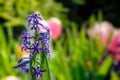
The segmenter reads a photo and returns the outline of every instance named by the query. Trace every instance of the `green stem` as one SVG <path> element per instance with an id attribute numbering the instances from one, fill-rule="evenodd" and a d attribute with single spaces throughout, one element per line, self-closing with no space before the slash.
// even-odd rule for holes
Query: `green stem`
<path id="1" fill-rule="evenodd" d="M 32 70 L 31 67 L 29 72 L 31 73 L 29 73 L 30 77 L 29 76 L 30 80 L 32 80 Z M 32 65 L 32 59 L 31 57 L 30 64 L 30 68 Z"/>
<path id="2" fill-rule="evenodd" d="M 34 53 L 34 54 L 30 61 L 30 67 L 32 67 L 33 63 L 34 62 L 35 62 L 36 57 L 36 53 Z M 30 68 L 30 80 L 36 80 L 36 77 L 33 77 L 32 74 L 32 68 Z M 35 29 L 35 37 L 34 41 L 36 44 L 37 38 L 37 29 Z"/>
<path id="3" fill-rule="evenodd" d="M 45 56 L 47 67 L 49 80 L 51 79 L 50 76 L 50 71 L 48 61 L 46 54 Z M 45 53 L 44 52 L 44 54 L 45 54 Z"/>
<path id="4" fill-rule="evenodd" d="M 43 53 L 42 51 L 41 56 L 41 69 L 46 69 L 47 67 L 47 72 L 44 72 L 43 75 L 44 80 L 51 80 L 50 75 L 49 65 L 48 62 L 47 57 L 44 51 Z"/>
<path id="5" fill-rule="evenodd" d="M 30 68 L 30 76 L 30 80 L 36 80 L 36 77 L 32 76 L 33 72 L 32 74 L 32 68 Z M 30 63 L 30 67 L 33 65 L 33 61 L 35 61 L 36 55 L 36 54 L 31 58 Z"/>

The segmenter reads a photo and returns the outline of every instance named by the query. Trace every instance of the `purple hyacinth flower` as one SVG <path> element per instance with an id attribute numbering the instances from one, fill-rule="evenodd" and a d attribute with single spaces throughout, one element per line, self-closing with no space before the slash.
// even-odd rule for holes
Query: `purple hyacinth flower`
<path id="1" fill-rule="evenodd" d="M 23 42 L 22 45 L 22 49 L 20 50 L 25 51 L 29 50 L 30 45 L 25 42 Z"/>
<path id="2" fill-rule="evenodd" d="M 48 58 L 50 58 L 50 49 L 49 48 L 45 48 L 44 50 Z"/>
<path id="3" fill-rule="evenodd" d="M 39 42 L 34 42 L 36 43 L 33 43 L 31 48 L 30 48 L 33 52 L 31 53 L 34 53 L 39 54 L 41 50 L 42 50 L 44 49 L 40 48 L 39 44 L 40 46 Z"/>
<path id="4" fill-rule="evenodd" d="M 23 58 L 18 61 L 18 65 L 13 68 L 18 69 L 20 69 L 21 72 L 25 72 L 28 73 L 29 71 L 30 65 L 29 67 L 30 58 L 26 57 Z"/>
<path id="5" fill-rule="evenodd" d="M 36 76 L 36 77 L 41 79 L 42 80 L 42 72 L 48 71 L 46 70 L 41 70 L 39 66 L 37 66 L 37 68 L 32 67 L 33 71 L 34 69 L 34 74 L 33 72 L 32 76 Z"/>
<path id="6" fill-rule="evenodd" d="M 43 41 L 49 41 L 50 40 L 50 36 L 49 32 L 45 32 L 47 33 L 40 33 L 39 36 L 40 34 L 40 39 L 38 40 Z"/>
<path id="7" fill-rule="evenodd" d="M 42 20 L 43 19 L 39 16 L 41 15 L 36 13 L 31 15 L 30 15 L 25 18 L 28 20 L 29 23 L 32 19 Z"/>
<path id="8" fill-rule="evenodd" d="M 41 33 L 39 34 L 40 36 L 39 40 L 40 44 L 44 45 L 42 46 L 43 50 L 46 54 L 48 57 L 49 59 L 50 57 L 50 45 L 49 47 L 50 43 L 50 36 L 49 32 L 45 32 L 47 33 Z"/>
<path id="9" fill-rule="evenodd" d="M 18 69 L 22 72 L 24 72 L 28 73 L 30 68 L 30 59 L 33 57 L 28 56 L 30 57 L 24 57 L 18 60 L 18 65 L 13 68 Z M 40 59 L 41 58 L 36 57 L 36 61 L 38 61 L 39 63 Z"/>
<path id="10" fill-rule="evenodd" d="M 15 68 L 19 69 L 23 72 L 30 73 L 28 72 L 32 70 L 33 72 L 34 73 L 30 75 L 32 75 L 42 79 L 42 72 L 44 72 L 47 70 L 42 70 L 40 69 L 40 65 L 43 65 L 39 62 L 42 60 L 38 57 L 38 53 L 39 55 L 43 54 L 42 51 L 46 54 L 46 57 L 47 55 L 49 59 L 50 57 L 50 28 L 46 26 L 42 23 L 42 19 L 40 15 L 41 14 L 35 14 L 37 13 L 30 15 L 26 18 L 28 21 L 28 27 L 31 29 L 27 31 L 28 30 L 23 31 L 22 36 L 21 34 L 22 42 L 22 50 L 27 51 L 31 52 L 30 53 L 29 57 L 26 58 L 24 57 L 18 61 L 18 65 L 13 68 Z M 39 66 L 35 68 L 34 66 Z M 37 64 L 34 64 L 35 63 Z"/>
<path id="11" fill-rule="evenodd" d="M 21 37 L 23 41 L 24 42 L 29 43 L 29 40 L 33 38 L 35 38 L 26 30 L 25 29 L 22 33 Z"/>
<path id="12" fill-rule="evenodd" d="M 39 29 L 38 25 L 39 26 L 43 27 L 45 26 L 41 23 L 39 22 L 43 19 L 40 17 L 40 14 L 31 14 L 33 15 L 29 15 L 27 18 L 28 22 L 28 26 L 32 29 L 31 30 Z"/>
<path id="13" fill-rule="evenodd" d="M 50 32 L 48 28 L 47 31 L 48 32 L 43 32 L 42 34 L 42 32 L 38 35 L 41 37 L 39 38 L 39 42 L 41 42 L 41 44 L 45 44 L 43 45 L 51 43 L 50 42 Z"/>
<path id="14" fill-rule="evenodd" d="M 24 32 L 23 30 L 21 37 L 23 42 L 22 45 L 22 51 L 25 50 L 26 51 L 30 46 L 30 40 L 35 37 L 33 36 L 26 30 Z"/>

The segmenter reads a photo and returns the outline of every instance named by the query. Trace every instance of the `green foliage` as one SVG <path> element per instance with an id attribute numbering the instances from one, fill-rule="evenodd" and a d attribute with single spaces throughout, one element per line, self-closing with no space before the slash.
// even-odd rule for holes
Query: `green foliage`
<path id="1" fill-rule="evenodd" d="M 107 58 L 106 59 L 100 67 L 98 71 L 98 73 L 96 79 L 97 80 L 105 80 L 106 75 L 107 75 L 110 68 L 111 68 L 112 62 L 112 57 L 110 56 Z M 106 66 L 106 64 L 107 64 L 107 65 Z"/>
<path id="2" fill-rule="evenodd" d="M 66 15 L 64 14 L 69 10 L 65 8 L 63 8 L 62 4 L 55 2 L 53 1 L 55 0 L 6 0 L 8 1 L 3 2 L 5 1 L 1 1 L 0 4 L 1 5 L 0 8 L 0 18 L 4 19 L 2 20 L 4 21 L 0 24 L 5 24 L 3 25 L 12 27 L 17 26 L 25 26 L 25 19 L 26 15 L 33 13 L 37 11 L 39 11 L 45 19 L 49 19 L 48 18 L 53 16 L 56 17 L 56 16 L 60 18 L 66 19 Z"/>
<path id="3" fill-rule="evenodd" d="M 77 4 L 80 5 L 85 5 L 86 3 L 86 1 L 84 0 L 72 0 L 72 2 Z"/>
<path id="4" fill-rule="evenodd" d="M 118 75 L 114 72 L 112 70 L 111 75 L 111 80 L 119 80 L 120 79 Z"/>
<path id="5" fill-rule="evenodd" d="M 41 55 L 41 69 L 46 70 L 47 70 L 47 71 L 43 73 L 43 79 L 46 80 L 51 80 L 49 67 L 49 63 L 47 62 L 49 62 L 45 52 L 42 52 Z"/>
<path id="6" fill-rule="evenodd" d="M 15 70 L 13 69 L 13 66 L 15 62 L 13 62 L 15 58 L 14 58 L 14 55 L 13 54 L 11 54 L 11 48 L 10 48 L 10 44 L 9 43 L 7 44 L 6 38 L 4 37 L 5 36 L 4 31 L 2 30 L 2 27 L 0 26 L 0 32 L 2 33 L 0 34 L 0 43 L 1 45 L 0 45 L 0 56 L 1 58 L 0 58 L 1 67 L 0 67 L 0 70 L 1 72 L 0 72 L 0 77 L 4 77 L 9 74 L 9 75 L 14 75 L 15 74 Z M 12 59 L 11 57 L 13 57 Z M 14 71 L 14 72 L 13 72 Z"/>
<path id="7" fill-rule="evenodd" d="M 98 13 L 98 22 L 102 22 L 103 20 L 103 15 L 101 10 L 99 10 Z"/>
<path id="8" fill-rule="evenodd" d="M 77 25 L 73 22 L 71 22 L 71 27 L 66 29 L 65 33 L 61 38 L 61 39 L 55 41 L 56 43 L 56 45 L 54 46 L 54 50 L 51 54 L 55 56 L 51 59 L 50 65 L 50 69 L 52 70 L 54 77 L 58 80 L 105 80 L 105 79 L 109 72 L 111 68 L 112 64 L 113 61 L 112 56 L 108 56 L 99 67 L 99 62 L 102 58 L 105 53 L 105 51 L 100 48 L 100 42 L 95 40 L 89 39 L 86 36 L 86 24 L 83 24 L 82 29 L 80 31 L 77 29 Z"/>
<path id="9" fill-rule="evenodd" d="M 96 18 L 94 14 L 92 14 L 89 19 L 89 25 L 91 28 L 94 24 L 96 20 Z"/>

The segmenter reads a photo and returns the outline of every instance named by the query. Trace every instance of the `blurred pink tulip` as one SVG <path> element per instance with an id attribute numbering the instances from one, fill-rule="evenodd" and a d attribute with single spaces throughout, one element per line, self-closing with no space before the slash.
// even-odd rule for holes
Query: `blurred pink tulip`
<path id="1" fill-rule="evenodd" d="M 51 19 L 47 20 L 49 26 L 51 30 L 51 34 L 54 39 L 56 39 L 60 37 L 61 35 L 62 30 L 62 26 L 61 22 L 58 18 L 52 17 L 54 18 L 49 18 Z"/>
<path id="2" fill-rule="evenodd" d="M 95 23 L 93 27 L 93 28 L 88 30 L 88 36 L 91 38 L 98 38 L 102 43 L 102 45 L 100 46 L 104 47 L 104 46 L 107 42 L 109 38 L 111 31 L 112 33 L 113 25 L 112 24 L 106 21 L 105 21 L 101 23 L 95 22 Z"/>
<path id="3" fill-rule="evenodd" d="M 114 58 L 118 61 L 120 61 L 120 30 L 116 30 L 114 33 L 113 37 L 109 45 L 109 49 L 108 47 L 109 50 L 112 54 Z"/>

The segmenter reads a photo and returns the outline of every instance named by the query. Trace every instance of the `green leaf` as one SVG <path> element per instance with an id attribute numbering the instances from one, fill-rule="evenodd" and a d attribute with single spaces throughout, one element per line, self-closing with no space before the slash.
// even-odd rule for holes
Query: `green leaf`
<path id="1" fill-rule="evenodd" d="M 98 13 L 98 22 L 102 22 L 103 18 L 103 15 L 101 10 L 99 10 Z"/>
<path id="2" fill-rule="evenodd" d="M 10 61 L 9 62 L 10 57 L 8 56 L 10 56 L 9 47 L 8 49 L 9 46 L 7 46 L 6 42 L 7 44 L 4 32 L 1 26 L 0 27 L 0 48 L 1 54 L 1 58 L 4 64 L 3 63 L 4 67 L 4 70 L 5 68 L 6 73 L 10 74 L 14 74 L 12 71 Z M 9 64 L 9 65 L 8 66 L 8 64 Z"/>
<path id="3" fill-rule="evenodd" d="M 65 80 L 72 80 L 69 67 L 68 66 L 67 58 L 66 57 L 65 53 L 67 53 L 65 49 L 65 48 L 62 47 L 61 42 L 58 42 L 56 47 L 57 49 L 56 50 L 58 51 L 58 55 L 60 60 L 62 64 L 60 65 L 63 67 L 60 67 L 60 70 L 64 75 Z"/>
<path id="4" fill-rule="evenodd" d="M 42 52 L 41 55 L 41 69 L 46 70 L 48 71 L 44 72 L 43 73 L 43 80 L 51 80 L 49 67 L 48 60 L 45 52 Z"/>
<path id="5" fill-rule="evenodd" d="M 112 60 L 113 60 L 111 56 L 108 56 L 103 63 L 99 68 L 97 74 L 97 76 L 95 80 L 104 80 L 106 75 L 107 75 L 110 68 L 112 64 Z"/>
<path id="6" fill-rule="evenodd" d="M 89 19 L 89 26 L 92 27 L 93 27 L 94 24 L 96 19 L 94 14 L 92 14 Z"/>
<path id="7" fill-rule="evenodd" d="M 86 3 L 86 1 L 84 0 L 71 0 L 75 3 L 81 5 L 85 5 Z"/>
<path id="8" fill-rule="evenodd" d="M 116 75 L 118 74 L 112 71 L 111 74 L 111 80 L 119 80 L 120 79 L 118 75 Z"/>

